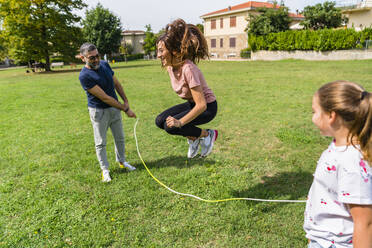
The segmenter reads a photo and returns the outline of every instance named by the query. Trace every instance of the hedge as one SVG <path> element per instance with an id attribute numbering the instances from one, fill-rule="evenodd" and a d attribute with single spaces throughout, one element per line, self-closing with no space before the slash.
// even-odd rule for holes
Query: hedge
<path id="1" fill-rule="evenodd" d="M 128 61 L 136 60 L 145 58 L 144 57 L 144 54 L 142 53 L 140 53 L 136 54 L 126 55 L 126 59 L 124 55 L 120 55 L 114 56 L 109 59 L 114 60 L 117 62 Z"/>
<path id="2" fill-rule="evenodd" d="M 305 50 L 326 51 L 351 49 L 358 48 L 362 48 L 366 40 L 372 39 L 372 28 L 368 28 L 358 32 L 353 29 L 325 29 L 313 31 L 314 30 L 293 30 L 277 33 L 272 33 L 262 36 L 256 36 L 252 34 L 249 34 L 249 45 L 252 51 L 263 50 L 275 51 L 280 50 L 284 51 Z"/>
<path id="3" fill-rule="evenodd" d="M 249 48 L 244 48 L 246 49 L 242 49 L 240 52 L 240 57 L 243 58 L 251 58 L 251 52 Z"/>

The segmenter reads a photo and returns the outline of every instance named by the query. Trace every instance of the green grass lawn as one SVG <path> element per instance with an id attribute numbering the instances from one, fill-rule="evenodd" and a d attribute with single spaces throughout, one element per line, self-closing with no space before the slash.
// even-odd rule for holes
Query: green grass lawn
<path id="1" fill-rule="evenodd" d="M 138 169 L 130 173 L 121 171 L 115 163 L 113 139 L 110 133 L 107 148 L 113 180 L 109 185 L 101 183 L 99 166 L 95 154 L 93 133 L 87 109 L 86 96 L 78 80 L 79 71 L 66 69 L 50 73 L 25 74 L 25 69 L 0 70 L 0 247 L 261 247 L 305 247 L 307 242 L 302 228 L 305 203 L 271 203 L 240 201 L 217 203 L 206 203 L 173 194 L 156 183 L 148 174 L 137 155 L 133 131 L 135 119 L 128 119 L 123 113 L 127 160 Z M 155 116 L 168 107 L 182 102 L 171 88 L 168 76 L 157 61 L 138 61 L 111 65 L 124 87 L 132 108 L 140 119 L 137 128 L 137 135 L 142 156 L 153 174 L 163 182 L 177 191 L 194 194 L 207 199 L 219 199 L 235 197 L 246 197 L 272 199 L 305 199 L 310 186 L 317 159 L 330 142 L 329 138 L 321 137 L 311 121 L 311 101 L 313 93 L 324 83 L 340 79 L 355 81 L 372 90 L 372 61 L 313 62 L 289 60 L 277 62 L 201 62 L 200 67 L 209 85 L 217 96 L 219 107 L 217 117 L 204 127 L 219 129 L 220 134 L 212 154 L 205 159 L 187 159 L 187 144 L 184 138 L 168 135 L 154 125 Z"/>

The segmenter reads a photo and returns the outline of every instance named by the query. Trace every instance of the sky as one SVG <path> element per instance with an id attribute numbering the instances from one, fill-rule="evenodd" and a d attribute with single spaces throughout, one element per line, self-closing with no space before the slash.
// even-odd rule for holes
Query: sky
<path id="1" fill-rule="evenodd" d="M 145 25 L 150 24 L 154 33 L 165 27 L 170 22 L 178 18 L 183 18 L 186 22 L 195 24 L 202 23 L 201 15 L 218 10 L 246 2 L 248 0 L 85 0 L 89 7 L 87 8 L 94 8 L 99 2 L 117 16 L 120 17 L 122 25 L 125 30 L 145 30 Z M 307 0 L 303 1 L 299 0 L 284 0 L 285 5 L 290 8 L 290 12 L 296 12 L 296 8 L 301 11 L 306 6 L 324 2 L 326 0 Z M 85 16 L 85 10 L 78 13 L 83 17 Z M 265 1 L 263 0 L 255 0 L 258 1 Z M 280 3 L 280 0 L 276 1 Z"/>

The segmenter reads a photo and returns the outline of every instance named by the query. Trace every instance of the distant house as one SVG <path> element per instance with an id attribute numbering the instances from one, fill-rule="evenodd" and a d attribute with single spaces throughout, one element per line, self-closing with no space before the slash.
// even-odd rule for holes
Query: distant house
<path id="1" fill-rule="evenodd" d="M 143 46 L 145 37 L 145 33 L 144 31 L 134 30 L 126 30 L 122 32 L 122 37 L 123 37 L 121 42 L 122 46 L 124 46 L 128 44 L 132 46 L 133 47 L 133 51 L 132 54 L 144 53 L 144 51 Z"/>
<path id="2" fill-rule="evenodd" d="M 251 1 L 244 3 L 219 10 L 202 15 L 201 17 L 204 21 L 204 34 L 207 40 L 211 57 L 220 58 L 240 57 L 240 51 L 243 49 L 248 47 L 248 36 L 245 30 L 247 27 L 249 14 L 258 14 L 257 9 L 262 7 L 271 8 L 278 8 L 281 6 L 266 2 L 262 2 Z M 289 13 L 292 20 L 291 26 L 298 28 L 295 24 L 297 24 L 305 18 L 299 14 Z"/>
<path id="3" fill-rule="evenodd" d="M 349 2 L 351 3 L 351 5 L 343 7 L 343 12 L 342 10 L 343 15 L 347 17 L 349 20 L 347 26 L 349 28 L 355 27 L 355 30 L 359 31 L 367 27 L 371 27 L 372 25 L 372 0 L 360 0 L 358 1 Z"/>

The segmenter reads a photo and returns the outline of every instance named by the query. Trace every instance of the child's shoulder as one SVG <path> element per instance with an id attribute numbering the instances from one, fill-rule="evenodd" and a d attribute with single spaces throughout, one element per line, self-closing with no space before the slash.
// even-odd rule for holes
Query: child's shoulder
<path id="1" fill-rule="evenodd" d="M 339 154 L 338 161 L 344 168 L 348 168 L 350 170 L 354 170 L 354 169 L 359 171 L 360 163 L 366 163 L 368 162 L 364 161 L 363 156 L 358 146 L 356 147 L 352 145 L 349 145 L 344 152 L 340 152 Z"/>

